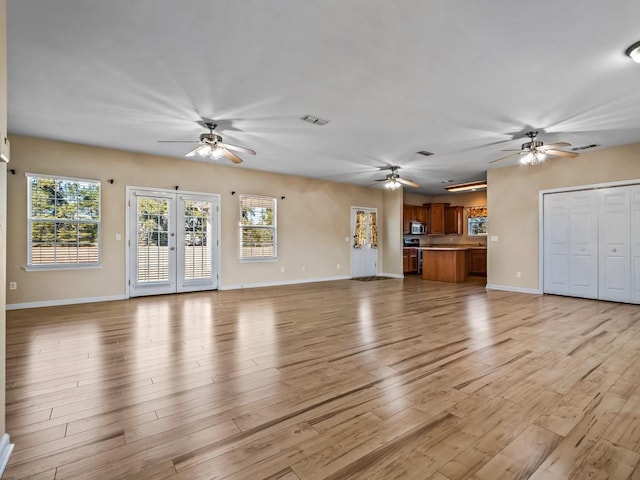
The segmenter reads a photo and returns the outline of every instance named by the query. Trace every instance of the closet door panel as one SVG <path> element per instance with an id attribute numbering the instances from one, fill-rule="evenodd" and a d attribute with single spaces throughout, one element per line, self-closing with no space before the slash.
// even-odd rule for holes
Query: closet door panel
<path id="1" fill-rule="evenodd" d="M 543 289 L 544 293 L 550 293 L 568 295 L 570 291 L 569 264 L 570 246 L 569 236 L 570 230 L 570 194 L 566 193 L 546 194 L 543 201 L 544 255 L 544 270 Z"/>
<path id="2" fill-rule="evenodd" d="M 630 252 L 631 248 L 630 223 L 630 187 L 616 187 L 600 190 L 599 215 L 599 299 L 626 302 L 631 301 L 631 261 Z"/>
<path id="3" fill-rule="evenodd" d="M 630 186 L 631 219 L 631 301 L 634 303 L 640 303 L 640 186 Z"/>
<path id="4" fill-rule="evenodd" d="M 594 190 L 584 190 L 570 193 L 570 257 L 569 274 L 570 282 L 569 291 L 570 295 L 588 298 L 598 298 L 598 192 Z"/>

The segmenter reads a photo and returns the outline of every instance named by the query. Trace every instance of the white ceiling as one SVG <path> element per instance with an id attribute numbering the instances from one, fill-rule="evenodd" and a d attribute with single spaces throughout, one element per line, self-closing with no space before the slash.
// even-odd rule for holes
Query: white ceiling
<path id="1" fill-rule="evenodd" d="M 236 168 L 250 168 L 367 185 L 384 176 L 377 168 L 395 164 L 403 167 L 399 175 L 419 182 L 423 194 L 444 194 L 442 181 L 466 182 L 485 178 L 489 162 L 505 155 L 501 149 L 519 147 L 527 130 L 539 129 L 542 142 L 567 141 L 575 147 L 593 143 L 607 147 L 640 141 L 640 67 L 623 54 L 626 47 L 640 39 L 640 2 L 636 0 L 538 0 L 462 0 L 241 0 L 8 0 L 8 120 L 10 133 L 21 134 L 181 158 L 192 146 L 160 143 L 156 140 L 195 140 L 205 130 L 195 122 L 204 117 L 216 119 L 225 142 L 255 148 L 257 156 L 241 154 L 245 162 Z M 307 113 L 330 121 L 324 126 L 311 125 L 298 119 Z M 420 149 L 436 153 L 428 158 L 415 153 Z M 516 157 L 494 166 L 516 164 Z"/>

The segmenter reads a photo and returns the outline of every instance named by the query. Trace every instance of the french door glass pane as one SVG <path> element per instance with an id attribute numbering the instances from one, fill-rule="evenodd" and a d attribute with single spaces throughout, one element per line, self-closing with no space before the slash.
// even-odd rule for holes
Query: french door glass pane
<path id="1" fill-rule="evenodd" d="M 138 197 L 137 206 L 137 281 L 141 283 L 148 282 L 169 281 L 168 235 L 169 215 L 169 200 L 164 198 L 146 197 Z"/>
<path id="2" fill-rule="evenodd" d="M 211 253 L 212 247 L 211 243 L 212 227 L 212 203 L 207 201 L 193 200 L 184 199 L 184 239 L 185 243 L 184 268 L 184 276 L 186 280 L 212 278 L 211 265 Z"/>

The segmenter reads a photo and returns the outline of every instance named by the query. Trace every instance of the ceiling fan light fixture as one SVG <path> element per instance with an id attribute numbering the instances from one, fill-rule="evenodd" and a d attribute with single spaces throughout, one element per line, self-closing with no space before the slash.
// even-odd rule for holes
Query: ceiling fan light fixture
<path id="1" fill-rule="evenodd" d="M 640 63 L 640 41 L 638 41 L 626 49 L 625 54 L 631 58 L 634 62 L 639 63 Z"/>
<path id="2" fill-rule="evenodd" d="M 452 185 L 445 187 L 446 190 L 451 193 L 456 192 L 470 191 L 474 191 L 487 188 L 487 184 L 486 181 L 477 181 L 475 182 L 466 183 L 462 184 Z"/>
<path id="3" fill-rule="evenodd" d="M 385 183 L 384 187 L 387 189 L 392 190 L 396 190 L 400 188 L 401 187 L 401 183 L 396 180 L 398 179 L 392 178 L 388 180 Z"/>

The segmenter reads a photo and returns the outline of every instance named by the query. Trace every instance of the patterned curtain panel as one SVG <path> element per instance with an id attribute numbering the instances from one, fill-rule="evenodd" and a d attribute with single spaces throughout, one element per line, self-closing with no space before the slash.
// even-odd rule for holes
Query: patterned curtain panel
<path id="1" fill-rule="evenodd" d="M 361 248 L 365 245 L 367 237 L 366 231 L 365 218 L 365 211 L 356 211 L 356 221 L 354 243 L 354 248 Z"/>
<path id="2" fill-rule="evenodd" d="M 466 210 L 468 210 L 468 218 L 488 217 L 487 216 L 487 208 L 486 206 L 483 206 L 479 207 L 470 207 Z"/>
<path id="3" fill-rule="evenodd" d="M 377 230 L 376 213 L 374 212 L 370 212 L 369 215 L 369 223 L 371 231 L 371 247 L 373 248 L 378 248 L 377 235 L 378 237 Z"/>

